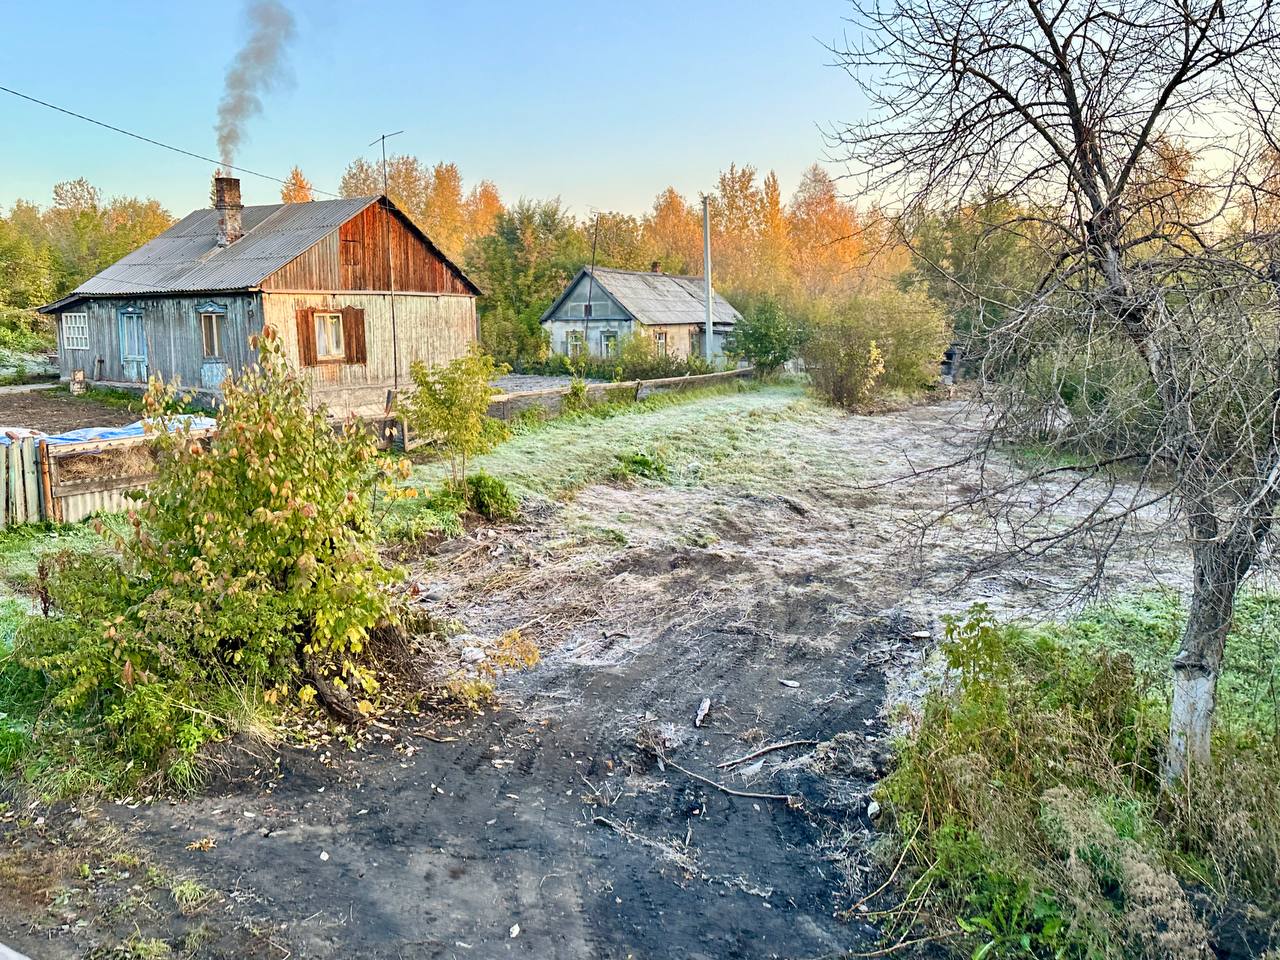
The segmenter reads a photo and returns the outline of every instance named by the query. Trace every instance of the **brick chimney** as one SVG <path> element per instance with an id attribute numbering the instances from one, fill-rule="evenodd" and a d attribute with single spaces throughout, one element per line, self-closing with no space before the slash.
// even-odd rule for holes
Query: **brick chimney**
<path id="1" fill-rule="evenodd" d="M 656 274 L 661 272 L 660 265 L 660 261 L 654 260 L 651 264 L 651 272 Z"/>
<path id="2" fill-rule="evenodd" d="M 218 246 L 229 246 L 243 236 L 240 179 L 228 176 L 214 176 L 215 209 L 219 211 Z"/>

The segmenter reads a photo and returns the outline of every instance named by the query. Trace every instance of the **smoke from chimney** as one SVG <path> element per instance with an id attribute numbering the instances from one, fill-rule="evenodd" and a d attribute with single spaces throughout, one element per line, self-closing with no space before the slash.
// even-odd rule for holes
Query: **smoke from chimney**
<path id="1" fill-rule="evenodd" d="M 262 112 L 261 95 L 270 90 L 285 76 L 284 51 L 295 34 L 295 22 L 292 13 L 276 0 L 256 0 L 247 7 L 246 14 L 250 29 L 248 38 L 228 69 L 223 95 L 218 108 L 217 137 L 220 156 L 224 166 L 232 165 L 244 133 L 244 122 Z"/>

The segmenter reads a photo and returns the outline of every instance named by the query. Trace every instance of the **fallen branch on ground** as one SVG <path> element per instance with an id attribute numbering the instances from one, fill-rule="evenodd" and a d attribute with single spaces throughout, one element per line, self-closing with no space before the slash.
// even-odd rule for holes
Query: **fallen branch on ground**
<path id="1" fill-rule="evenodd" d="M 802 801 L 800 797 L 789 794 L 770 794 L 737 790 L 705 777 L 690 770 L 673 761 L 659 748 L 655 747 L 650 748 L 661 762 L 671 766 L 695 780 L 731 796 L 753 799 L 785 801 L 789 806 L 796 807 L 801 805 Z"/>
<path id="2" fill-rule="evenodd" d="M 820 741 L 807 739 L 782 742 L 767 746 L 743 756 L 717 764 L 717 769 L 726 769 L 757 758 L 766 754 L 796 746 L 810 746 L 815 745 Z"/>

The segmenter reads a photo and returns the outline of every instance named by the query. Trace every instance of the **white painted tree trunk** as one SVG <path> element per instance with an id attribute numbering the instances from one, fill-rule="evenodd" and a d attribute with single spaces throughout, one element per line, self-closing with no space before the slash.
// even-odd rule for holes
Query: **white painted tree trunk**
<path id="1" fill-rule="evenodd" d="M 1226 637 L 1231 627 L 1236 591 L 1249 564 L 1216 543 L 1203 543 L 1194 548 L 1193 592 L 1180 649 L 1173 663 L 1173 694 L 1164 777 L 1169 785 L 1182 781 L 1195 766 L 1204 765 L 1210 760 L 1212 727 L 1216 703 L 1216 688 L 1222 665 Z"/>
<path id="2" fill-rule="evenodd" d="M 1212 722 L 1215 707 L 1217 674 L 1204 671 L 1180 671 L 1175 666 L 1168 750 L 1166 765 L 1166 778 L 1170 783 L 1181 781 L 1192 766 L 1206 764 L 1210 758 Z"/>

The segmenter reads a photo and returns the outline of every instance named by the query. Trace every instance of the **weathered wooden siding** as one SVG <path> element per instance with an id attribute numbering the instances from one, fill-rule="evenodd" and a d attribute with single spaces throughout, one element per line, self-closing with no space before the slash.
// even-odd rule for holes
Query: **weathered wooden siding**
<path id="1" fill-rule="evenodd" d="M 296 366 L 299 362 L 297 311 L 309 308 L 338 311 L 347 306 L 364 311 L 367 362 L 362 364 L 335 363 L 300 368 L 312 384 L 313 401 L 324 404 L 337 416 L 348 412 L 373 413 L 384 408 L 386 391 L 395 384 L 390 298 L 386 293 L 263 293 L 263 317 L 281 334 L 288 356 Z M 410 363 L 419 360 L 437 366 L 464 355 L 476 338 L 475 302 L 472 296 L 409 294 L 395 296 L 396 332 L 400 387 L 408 387 Z"/>
<path id="2" fill-rule="evenodd" d="M 90 382 L 116 383 L 145 382 L 147 376 L 160 376 L 167 380 L 177 377 L 186 387 L 200 387 L 204 358 L 198 306 L 211 301 L 227 308 L 221 332 L 223 357 L 232 373 L 243 369 L 252 356 L 247 339 L 262 328 L 261 308 L 255 293 L 93 299 L 81 302 L 67 312 L 87 314 L 90 349 L 67 349 L 59 321 L 59 360 L 61 377 L 66 381 L 75 369 L 83 369 Z M 120 313 L 128 309 L 140 309 L 147 353 L 146 375 L 140 381 L 127 370 L 121 358 Z"/>
<path id="3" fill-rule="evenodd" d="M 328 290 L 351 289 L 344 287 L 338 266 L 339 256 L 339 231 L 335 229 L 305 252 L 264 280 L 261 285 L 264 290 Z"/>
<path id="4" fill-rule="evenodd" d="M 263 281 L 262 289 L 278 291 L 383 291 L 391 288 L 387 251 L 390 247 L 396 292 L 442 293 L 467 295 L 471 293 L 461 277 L 399 217 L 378 204 L 372 204 L 307 251 Z"/>

